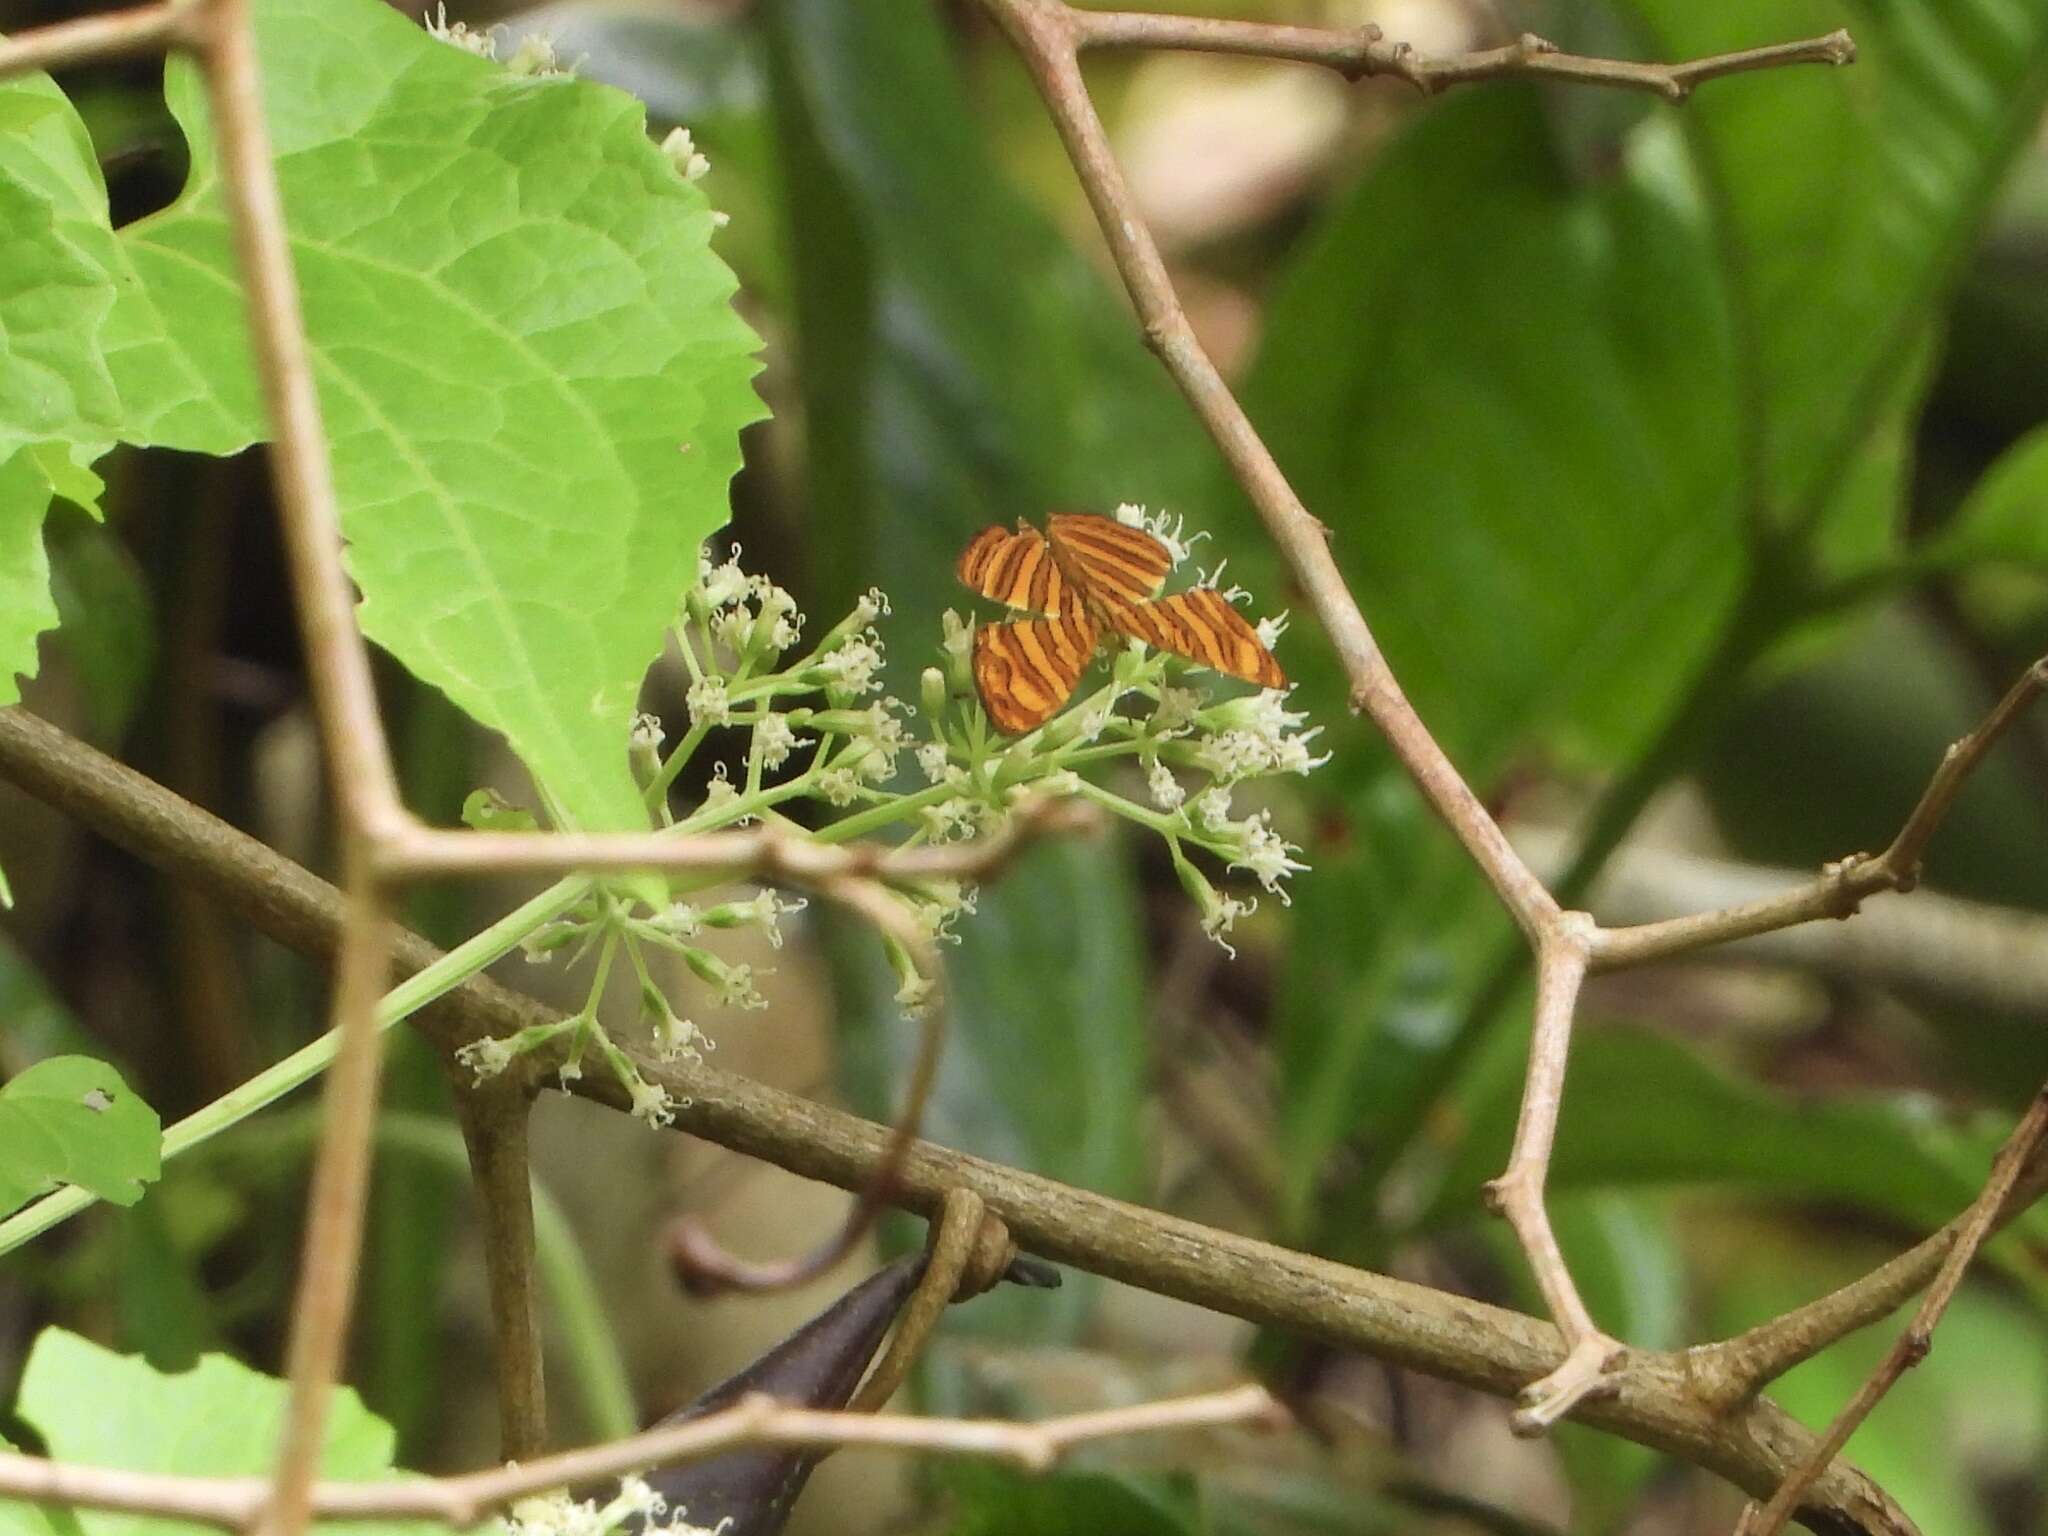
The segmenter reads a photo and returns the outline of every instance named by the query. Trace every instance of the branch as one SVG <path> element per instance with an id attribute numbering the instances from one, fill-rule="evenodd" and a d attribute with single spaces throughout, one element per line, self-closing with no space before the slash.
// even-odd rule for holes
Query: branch
<path id="1" fill-rule="evenodd" d="M 452 873 L 491 874 L 647 870 L 680 871 L 782 881 L 826 892 L 835 883 L 858 879 L 954 878 L 969 883 L 992 878 L 1028 844 L 1039 837 L 1097 831 L 1104 820 L 1093 808 L 1052 797 L 1039 797 L 1018 806 L 1003 829 L 976 841 L 911 848 L 872 843 L 820 844 L 771 821 L 748 829 L 690 834 L 659 832 L 607 834 L 444 831 L 415 827 L 380 844 L 380 872 L 390 878 L 417 879 Z"/>
<path id="2" fill-rule="evenodd" d="M 2048 1024 L 2048 916 L 1964 899 L 1922 889 L 1910 903 L 1882 903 L 1863 909 L 1854 922 L 1806 923 L 1733 941 L 1719 958 L 1787 966 L 1899 990 L 1910 995 Z M 1625 847 L 1607 861 L 1589 903 L 1603 918 L 1622 924 L 1649 925 L 1706 911 L 1770 902 L 1810 884 L 1802 873 L 1646 847 Z M 1575 846 L 1569 835 L 1545 828 L 1517 827 L 1510 830 L 1515 845 L 1546 877 L 1564 870 Z"/>
<path id="3" fill-rule="evenodd" d="M 1078 48 L 1174 49 L 1286 60 L 1327 66 L 1350 80 L 1379 76 L 1395 76 L 1429 95 L 1457 84 L 1519 76 L 1646 91 L 1672 101 L 1684 101 L 1701 82 L 1730 74 L 1800 64 L 1844 65 L 1855 60 L 1855 46 L 1846 30 L 1821 37 L 1718 55 L 1676 64 L 1643 63 L 1567 54 L 1541 37 L 1526 33 L 1497 48 L 1434 56 L 1419 54 L 1406 43 L 1387 43 L 1379 26 L 1333 29 L 1149 13 L 1075 11 L 1071 23 Z"/>
<path id="4" fill-rule="evenodd" d="M 501 1431 L 500 1457 L 507 1461 L 528 1461 L 546 1450 L 548 1437 L 533 1194 L 528 1149 L 531 1092 L 522 1082 L 500 1078 L 481 1083 L 449 1059 L 447 1071 L 482 1217 L 483 1248 L 492 1316 Z"/>
<path id="5" fill-rule="evenodd" d="M 168 0 L 164 3 L 85 17 L 30 30 L 0 41 L 0 79 L 36 71 L 52 71 L 102 59 L 163 52 L 189 42 L 188 28 L 198 0 Z"/>
<path id="6" fill-rule="evenodd" d="M 1971 1220 L 1967 1211 L 1905 1253 L 1829 1294 L 1731 1338 L 1688 1350 L 1685 1355 L 1702 1393 L 1710 1402 L 1729 1409 L 1753 1396 L 1774 1379 L 1843 1338 L 1883 1319 L 1928 1285 L 1940 1271 Z M 2048 1192 L 2048 1160 L 2037 1159 L 2016 1181 L 1997 1212 L 1990 1229 L 1992 1235 Z"/>
<path id="7" fill-rule="evenodd" d="M 1818 878 L 1795 890 L 1722 910 L 1634 927 L 1603 930 L 1593 944 L 1594 969 L 1617 969 L 1826 917 L 1845 918 L 1855 914 L 1864 898 L 1883 891 L 1910 891 L 1917 885 L 1926 848 L 1970 775 L 2013 723 L 2048 687 L 2048 657 L 2030 666 L 1978 728 L 1949 747 L 1925 791 L 1890 846 L 1876 857 L 1858 854 L 1826 867 Z"/>
<path id="8" fill-rule="evenodd" d="M 1054 0 L 982 0 L 1029 70 L 1064 143 L 1151 345 L 1207 429 L 1265 524 L 1342 663 L 1350 688 L 1351 707 L 1370 715 L 1438 815 L 1453 831 L 1532 941 L 1555 920 L 1558 906 L 1508 843 L 1498 826 L 1428 731 L 1399 687 L 1329 549 L 1329 531 L 1307 512 L 1191 329 L 1160 254 L 1127 186 L 1082 78 L 1077 53 L 1087 16 Z"/>
<path id="9" fill-rule="evenodd" d="M 1760 1510 L 1753 1504 L 1745 1509 L 1736 1536 L 1775 1536 L 1792 1516 L 1804 1491 L 1825 1469 L 1904 1372 L 1926 1359 L 1935 1329 L 1960 1286 L 1969 1265 L 2003 1213 L 2016 1188 L 2048 1140 L 2048 1085 L 2043 1086 L 1999 1153 L 1985 1187 L 1962 1220 L 1956 1236 L 1911 1324 L 1801 1465 L 1783 1483 Z"/>
<path id="10" fill-rule="evenodd" d="M 1559 1364 L 1565 1354 L 1555 1328 L 1521 1314 L 1335 1263 L 1114 1200 L 921 1141 L 903 1159 L 891 1200 L 933 1218 L 952 1189 L 972 1190 L 1030 1252 L 1110 1278 L 1506 1397 Z M 150 780 L 19 709 L 0 709 L 0 774 L 164 871 L 204 889 L 277 941 L 315 957 L 331 956 L 343 933 L 344 901 L 332 886 Z M 684 1071 L 643 1064 L 642 1072 L 679 1101 L 675 1129 L 851 1191 L 866 1189 L 890 1155 L 889 1129 L 732 1074 L 701 1067 Z M 1583 1405 L 1581 1419 L 1716 1472 L 1755 1494 L 1767 1495 L 1813 1443 L 1807 1432 L 1766 1400 L 1724 1414 L 1704 1400 L 1681 1356 L 1631 1353 L 1613 1397 Z M 484 977 L 474 977 L 410 1021 L 444 1050 L 557 1020 L 555 1013 Z M 1836 1464 L 1806 1494 L 1804 1508 L 1847 1532 L 1910 1533 L 1912 1523 L 1862 1474 Z M 432 964 L 438 951 L 403 931 L 394 942 L 398 966 L 409 973 Z M 624 1089 L 593 1073 L 573 1086 L 583 1096 L 626 1109 Z"/>
<path id="11" fill-rule="evenodd" d="M 1285 1422 L 1285 1410 L 1261 1387 L 1245 1386 L 1224 1391 L 1027 1423 L 877 1415 L 792 1408 L 764 1396 L 753 1396 L 724 1411 L 613 1442 L 532 1462 L 441 1479 L 318 1483 L 311 1488 L 310 1509 L 317 1518 L 339 1520 L 434 1520 L 465 1529 L 526 1496 L 664 1465 L 699 1461 L 736 1447 L 754 1445 L 833 1448 L 858 1446 L 996 1459 L 1033 1471 L 1049 1469 L 1075 1446 L 1106 1439 L 1206 1426 Z M 0 1451 L 0 1494 L 47 1504 L 181 1518 L 236 1531 L 270 1518 L 268 1481 L 251 1478 L 200 1478 L 75 1466 Z"/>

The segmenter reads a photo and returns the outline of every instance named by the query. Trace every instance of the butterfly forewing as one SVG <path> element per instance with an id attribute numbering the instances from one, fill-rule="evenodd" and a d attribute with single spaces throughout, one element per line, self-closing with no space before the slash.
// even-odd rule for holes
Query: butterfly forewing
<path id="1" fill-rule="evenodd" d="M 1094 606 L 1102 623 L 1111 630 L 1264 688 L 1286 687 L 1286 680 L 1277 662 L 1255 630 L 1217 589 L 1199 587 L 1162 599 L 1133 603 L 1098 600 Z"/>
<path id="2" fill-rule="evenodd" d="M 1043 535 L 1025 525 L 1012 532 L 993 525 L 977 534 L 961 555 L 956 568 L 960 581 L 978 593 L 1012 608 L 1048 615 L 1062 615 L 1076 602 Z"/>
<path id="3" fill-rule="evenodd" d="M 1104 516 L 1090 514 L 1054 513 L 1049 520 L 1051 545 L 1072 583 L 1090 595 L 1128 602 L 1144 602 L 1159 591 L 1172 565 L 1172 556 L 1164 545 L 1143 530 Z"/>
<path id="4" fill-rule="evenodd" d="M 1018 620 L 980 627 L 975 631 L 971 666 L 978 691 L 992 721 L 1005 733 L 1016 734 L 1036 728 L 1060 709 L 1071 696 L 1095 649 L 1099 633 L 1096 622 L 1076 606 L 1060 617 Z"/>

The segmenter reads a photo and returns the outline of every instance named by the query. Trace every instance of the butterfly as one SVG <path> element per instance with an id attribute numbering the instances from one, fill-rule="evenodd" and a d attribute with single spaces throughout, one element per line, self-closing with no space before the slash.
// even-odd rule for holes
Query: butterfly
<path id="1" fill-rule="evenodd" d="M 978 594 L 1034 616 L 978 627 L 973 642 L 972 671 L 982 702 L 996 727 L 1009 735 L 1029 731 L 1048 719 L 1068 701 L 1105 632 L 1134 639 L 1265 688 L 1285 687 L 1286 680 L 1272 653 L 1221 592 L 1202 586 L 1167 597 L 1157 596 L 1174 561 L 1166 546 L 1144 530 L 1098 514 L 1054 513 L 1044 534 L 1021 520 L 1014 532 L 991 525 L 969 541 L 956 566 L 959 579 Z"/>

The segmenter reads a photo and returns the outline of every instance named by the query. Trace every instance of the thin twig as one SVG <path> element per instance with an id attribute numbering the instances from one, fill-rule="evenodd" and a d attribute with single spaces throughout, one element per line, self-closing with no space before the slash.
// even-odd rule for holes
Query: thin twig
<path id="1" fill-rule="evenodd" d="M 766 1396 L 752 1396 L 726 1410 L 603 1445 L 538 1460 L 449 1478 L 315 1484 L 310 1493 L 315 1516 L 335 1520 L 434 1520 L 465 1530 L 523 1497 L 658 1466 L 698 1461 L 743 1445 L 884 1448 L 1002 1460 L 1030 1470 L 1047 1470 L 1072 1448 L 1093 1441 L 1196 1428 L 1285 1422 L 1285 1412 L 1261 1386 L 1243 1386 L 1217 1392 L 1029 1423 L 878 1415 L 787 1407 Z M 0 1494 L 44 1504 L 176 1517 L 235 1531 L 264 1516 L 270 1487 L 260 1479 L 188 1477 L 76 1466 L 0 1451 Z"/>
<path id="2" fill-rule="evenodd" d="M 1308 513 L 1197 339 L 1180 304 L 1155 241 L 1140 216 L 1081 75 L 1077 53 L 1085 16 L 1054 0 L 982 0 L 1026 64 L 1064 143 L 1151 345 L 1205 426 L 1263 520 L 1345 668 L 1353 709 L 1368 712 L 1437 813 L 1455 833 L 1526 933 L 1536 940 L 1556 917 L 1557 905 L 1514 850 L 1416 714 L 1385 660 L 1329 549 L 1329 531 Z"/>
<path id="3" fill-rule="evenodd" d="M 528 1461 L 546 1451 L 548 1435 L 533 1192 L 528 1143 L 531 1093 L 525 1084 L 502 1076 L 481 1082 L 450 1061 L 448 1075 L 480 1209 L 486 1272 L 492 1314 L 503 1461 Z"/>
<path id="4" fill-rule="evenodd" d="M 187 42 L 186 30 L 195 7 L 204 0 L 167 0 L 163 3 L 84 17 L 39 28 L 0 40 L 0 79 L 35 71 L 54 71 L 101 59 L 162 52 Z"/>
<path id="5" fill-rule="evenodd" d="M 1976 729 L 1949 747 L 1926 788 L 1891 845 L 1876 857 L 1855 855 L 1826 867 L 1818 878 L 1794 890 L 1722 910 L 1638 926 L 1601 930 L 1592 943 L 1595 970 L 1618 969 L 1826 917 L 1843 918 L 1854 915 L 1863 899 L 1882 891 L 1910 891 L 1917 885 L 1926 848 L 1971 773 L 2021 714 L 2048 688 L 2048 657 L 2030 666 Z"/>
<path id="6" fill-rule="evenodd" d="M 391 969 L 392 924 L 387 893 L 365 880 L 350 895 L 343 926 L 332 1010 L 342 1040 L 322 1094 L 324 1122 L 311 1182 L 308 1220 L 287 1348 L 290 1394 L 264 1530 L 288 1535 L 304 1530 L 310 1517 L 309 1499 L 324 1447 L 332 1385 L 338 1377 L 353 1298 L 382 1060 L 372 1013 Z"/>
<path id="7" fill-rule="evenodd" d="M 408 826 L 375 696 L 367 647 L 356 622 L 354 592 L 341 563 L 342 538 L 327 447 L 265 117 L 249 0 L 206 0 L 191 16 L 218 136 L 224 198 L 247 296 L 253 351 L 273 440 L 270 455 L 314 705 L 344 840 L 381 838 Z"/>
<path id="8" fill-rule="evenodd" d="M 1968 900 L 1921 888 L 1910 902 L 1867 904 L 1853 922 L 1806 923 L 1733 941 L 1714 958 L 1797 968 L 1833 978 L 1894 989 L 1912 997 L 2048 1024 L 2048 916 L 2022 909 Z M 1626 846 L 1608 860 L 1586 903 L 1603 921 L 1615 924 L 1648 924 L 1776 898 L 1810 883 L 1804 874 L 1649 846 Z M 1563 872 L 1575 841 L 1560 830 L 1513 827 L 1513 842 L 1545 877 Z"/>
<path id="9" fill-rule="evenodd" d="M 1728 53 L 1675 64 L 1644 63 L 1563 53 L 1545 39 L 1526 33 L 1500 47 L 1453 54 L 1424 55 L 1402 42 L 1389 42 L 1377 25 L 1336 29 L 1141 12 L 1074 11 L 1073 28 L 1078 48 L 1174 49 L 1285 60 L 1325 66 L 1352 80 L 1378 76 L 1396 77 L 1429 94 L 1457 84 L 1526 76 L 1645 91 L 1681 102 L 1703 81 L 1741 72 L 1803 64 L 1846 65 L 1856 57 L 1850 34 L 1840 30 L 1822 37 Z"/>
<path id="10" fill-rule="evenodd" d="M 768 1263 L 744 1260 L 724 1249 L 703 1223 L 691 1215 L 679 1219 L 670 1229 L 668 1248 L 677 1274 L 687 1288 L 700 1295 L 731 1289 L 759 1293 L 797 1288 L 831 1269 L 851 1254 L 892 1201 L 894 1180 L 905 1156 L 917 1140 L 943 1048 L 948 1002 L 936 943 L 900 902 L 874 880 L 845 878 L 820 882 L 819 892 L 851 910 L 904 949 L 930 988 L 920 1008 L 919 1044 L 911 1076 L 885 1158 L 836 1233 L 808 1254 Z"/>
<path id="11" fill-rule="evenodd" d="M 1822 1473 L 1904 1372 L 1923 1361 L 1931 1348 L 1933 1334 L 1971 1264 L 2022 1177 L 2048 1138 L 2048 1084 L 2044 1084 L 1995 1159 L 1990 1177 L 1963 1220 L 1963 1224 L 1910 1325 L 1802 1463 L 1761 1508 L 1747 1506 L 1735 1536 L 1776 1536 L 1794 1513 L 1805 1490 Z"/>
<path id="12" fill-rule="evenodd" d="M 1570 914 L 1562 933 L 1539 951 L 1534 1025 L 1523 1098 L 1506 1171 L 1486 1187 L 1487 1202 L 1508 1219 L 1530 1262 L 1549 1309 L 1564 1336 L 1566 1360 L 1520 1394 L 1521 1407 L 1511 1422 L 1517 1434 L 1539 1434 L 1589 1396 L 1619 1385 L 1607 1374 L 1622 1353 L 1620 1344 L 1597 1328 L 1574 1284 L 1548 1217 L 1544 1187 L 1561 1107 L 1574 1015 L 1585 972 L 1593 922 L 1582 914 Z"/>
<path id="13" fill-rule="evenodd" d="M 1968 1210 L 1912 1248 L 1823 1297 L 1727 1339 L 1689 1349 L 1684 1353 L 1703 1398 L 1725 1409 L 1748 1400 L 1781 1375 L 1845 1337 L 1883 1319 L 1930 1284 L 1971 1221 Z M 2048 1160 L 2037 1159 L 2012 1188 L 1992 1224 L 1992 1235 L 2048 1192 Z"/>
<path id="14" fill-rule="evenodd" d="M 416 879 L 453 873 L 490 874 L 651 870 L 722 873 L 732 878 L 780 879 L 814 887 L 849 878 L 951 878 L 969 882 L 992 878 L 1030 842 L 1040 837 L 1094 832 L 1104 820 L 1092 807 L 1052 797 L 1036 797 L 1016 807 L 1000 831 L 973 841 L 905 849 L 874 843 L 820 844 L 773 822 L 745 829 L 691 834 L 666 832 L 591 834 L 569 832 L 501 833 L 410 829 L 379 843 L 379 870 L 388 878 Z"/>
<path id="15" fill-rule="evenodd" d="M 1557 1330 L 1527 1316 L 1117 1201 L 920 1141 L 911 1147 L 894 1182 L 893 1203 L 931 1217 L 954 1188 L 972 1189 L 1003 1220 L 1022 1248 L 1057 1262 L 1504 1397 L 1555 1367 L 1565 1355 Z M 158 867 L 211 893 L 269 937 L 318 959 L 334 954 L 344 926 L 344 899 L 334 887 L 142 775 L 17 708 L 0 709 L 0 774 Z M 890 1129 L 739 1076 L 702 1066 L 685 1071 L 644 1063 L 642 1073 L 679 1099 L 675 1129 L 810 1178 L 856 1192 L 868 1188 L 890 1155 Z M 1725 1413 L 1704 1399 L 1684 1358 L 1635 1350 L 1625 1361 L 1618 1395 L 1582 1405 L 1580 1419 L 1723 1475 L 1753 1493 L 1766 1496 L 1806 1453 L 1813 1437 L 1764 1398 Z M 441 1050 L 559 1022 L 561 1016 L 479 975 L 410 1021 Z M 1847 1530 L 1910 1533 L 1914 1526 L 1872 1482 L 1838 1463 L 1807 1493 L 1805 1508 Z M 624 1110 L 626 1092 L 605 1074 L 586 1074 L 570 1090 Z M 405 973 L 426 968 L 440 953 L 422 939 L 401 932 L 395 950 Z"/>

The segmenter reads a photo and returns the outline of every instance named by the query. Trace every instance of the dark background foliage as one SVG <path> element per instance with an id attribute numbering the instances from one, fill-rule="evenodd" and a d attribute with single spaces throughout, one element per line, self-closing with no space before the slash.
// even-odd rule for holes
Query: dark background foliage
<path id="1" fill-rule="evenodd" d="M 1105 60 L 1091 75 L 1201 331 L 1314 512 L 1423 716 L 1511 824 L 1580 838 L 1575 891 L 1619 842 L 1801 868 L 1886 841 L 1942 750 L 2048 641 L 2048 305 L 2048 164 L 2039 151 L 2048 8 L 2036 0 L 1552 0 L 1505 18 L 1584 49 L 1672 57 L 1851 27 L 1860 63 L 1719 81 L 1682 109 L 1574 90 L 1492 85 L 1433 101 L 1275 66 L 1168 58 Z M 898 671 L 922 664 L 963 538 L 986 522 L 1133 499 L 1185 514 L 1269 609 L 1287 585 L 1217 459 L 1142 346 L 1027 83 L 973 8 L 906 0 L 557 4 L 503 19 L 695 131 L 769 368 L 733 524 L 747 551 L 826 615 L 875 582 L 890 591 Z M 1304 622 L 1282 648 L 1335 759 L 1274 809 L 1313 862 L 1291 910 L 1263 910 L 1233 963 L 1204 942 L 1168 868 L 1122 843 L 1046 851 L 988 894 L 956 955 L 959 1015 L 930 1132 L 979 1153 L 1333 1254 L 1534 1307 L 1521 1265 L 1476 1206 L 1512 1130 L 1527 1001 L 1520 946 L 1448 836 L 1420 810 Z M 1667 1346 L 1738 1328 L 1841 1281 L 1964 1205 L 2014 1110 L 2048 1072 L 2048 1006 L 2019 1015 L 1712 960 L 1632 976 L 1589 995 L 1553 1181 L 1567 1247 L 1597 1314 L 1629 1341 Z M 1033 1412 L 1221 1379 L 1248 1355 L 1295 1391 L 1324 1436 L 1171 1474 L 1120 1467 L 1021 1488 L 997 1473 L 827 1468 L 809 1502 L 813 1531 L 1721 1531 L 1733 1506 L 1710 1479 L 1590 1434 L 1512 1446 L 1496 1405 L 1096 1284 L 964 1307 L 924 1386 L 934 1407 Z M 327 826 L 262 468 L 132 453 L 112 462 L 109 528 L 57 513 L 52 544 L 66 619 L 28 703 L 316 866 Z M 75 829 L 0 794 L 0 848 L 20 899 L 0 949 L 6 1070 L 72 1044 L 117 1058 L 169 1118 L 202 1104 L 319 1028 L 320 978 Z M 551 1104 L 542 1120 L 543 1176 L 570 1212 L 554 1260 L 603 1295 L 557 1322 L 565 1435 L 674 1405 L 820 1302 L 690 1304 L 667 1290 L 652 1250 L 658 1216 L 688 1206 L 762 1249 L 793 1249 L 826 1225 L 834 1201 L 778 1176 Z M 174 1367 L 213 1347 L 274 1365 L 309 1130 L 289 1106 L 124 1212 L 102 1211 L 10 1262 L 0 1297 L 0 1362 L 54 1318 Z M 420 1468 L 486 1455 L 490 1406 L 466 1193 L 434 1067 L 402 1041 L 394 1052 L 355 1379 Z M 2048 1530 L 2048 1223 L 1996 1244 L 1934 1355 L 1851 1447 L 1934 1534 Z M 817 932 L 782 962 L 773 1012 L 727 1031 L 725 1059 L 884 1114 L 907 1046 L 877 969 Z M 2035 719 L 1975 784 L 1936 846 L 1931 884 L 2027 911 L 2048 908 L 2048 720 Z M 168 200 L 183 168 L 145 65 L 78 79 L 121 222 Z M 394 667 L 382 674 L 412 804 L 441 821 L 503 761 Z M 1491 7 L 1419 0 L 1374 13 L 1427 48 L 1496 36 Z M 1829 1415 L 1883 1342 L 1855 1340 L 1781 1384 L 1795 1412 Z M 504 893 L 423 894 L 412 920 L 441 940 L 468 931 Z M 1247 0 L 1212 11 L 1345 22 L 1374 11 L 1342 0 Z M 68 10 L 13 0 L 9 29 Z"/>

